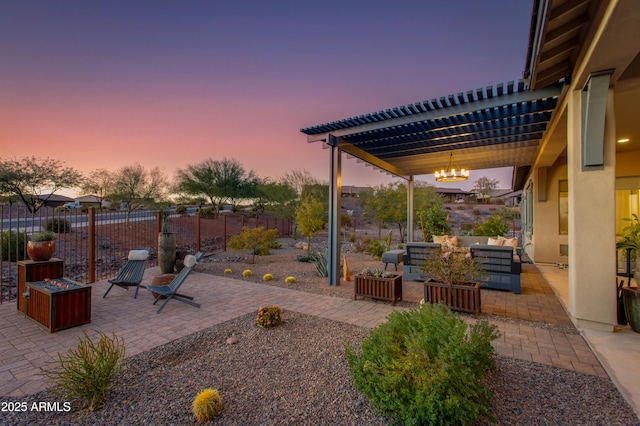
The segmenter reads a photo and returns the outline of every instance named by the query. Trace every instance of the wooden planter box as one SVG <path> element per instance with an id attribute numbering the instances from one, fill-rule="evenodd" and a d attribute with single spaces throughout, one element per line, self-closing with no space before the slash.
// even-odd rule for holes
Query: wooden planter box
<path id="1" fill-rule="evenodd" d="M 457 285 L 451 285 L 433 281 L 428 281 L 424 283 L 424 301 L 434 304 L 442 302 L 455 311 L 466 312 L 478 315 L 481 311 L 480 283 L 473 283 Z"/>
<path id="2" fill-rule="evenodd" d="M 26 296 L 18 295 L 24 298 L 24 314 L 43 326 L 51 333 L 91 322 L 91 286 L 82 286 L 64 279 L 60 278 L 54 281 L 69 287 L 65 289 L 53 289 L 46 281 L 26 282 Z"/>
<path id="3" fill-rule="evenodd" d="M 392 278 L 372 277 L 371 276 L 355 275 L 354 284 L 354 299 L 357 299 L 357 295 L 383 300 L 391 301 L 394 306 L 397 301 L 402 301 L 402 275 L 396 275 Z"/>

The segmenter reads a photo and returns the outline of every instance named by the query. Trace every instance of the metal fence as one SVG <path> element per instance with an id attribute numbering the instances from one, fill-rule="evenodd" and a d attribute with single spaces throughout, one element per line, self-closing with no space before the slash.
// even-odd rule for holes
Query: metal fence
<path id="1" fill-rule="evenodd" d="M 27 235 L 49 229 L 57 234 L 55 257 L 64 261 L 64 275 L 76 281 L 90 283 L 114 276 L 126 261 L 129 250 L 137 248 L 149 248 L 151 254 L 149 266 L 157 266 L 157 254 L 158 234 L 161 229 L 161 217 L 159 211 L 107 211 L 90 208 L 84 211 L 42 208 L 32 215 L 26 207 L 0 206 L 1 221 L 0 226 L 0 272 L 1 280 L 0 303 L 14 298 L 17 278 L 17 261 L 28 259 L 26 251 Z M 288 220 L 250 213 L 231 213 L 208 216 L 201 216 L 194 207 L 189 214 L 170 214 L 168 218 L 168 231 L 176 234 L 177 250 L 192 253 L 201 251 L 206 254 L 225 249 L 228 238 L 241 232 L 244 227 L 263 227 L 267 229 L 278 229 L 280 236 L 291 236 L 291 224 Z"/>

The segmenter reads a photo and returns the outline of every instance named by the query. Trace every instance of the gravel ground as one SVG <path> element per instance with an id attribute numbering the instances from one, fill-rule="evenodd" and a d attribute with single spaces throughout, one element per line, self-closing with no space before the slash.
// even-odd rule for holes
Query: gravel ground
<path id="1" fill-rule="evenodd" d="M 255 313 L 243 316 L 128 359 L 127 368 L 112 391 L 105 407 L 90 413 L 39 412 L 5 413 L 0 425 L 69 424 L 88 425 L 195 424 L 190 405 L 199 390 L 209 387 L 218 389 L 223 399 L 223 412 L 209 424 L 232 425 L 381 425 L 389 423 L 389 419 L 379 415 L 366 399 L 354 389 L 344 357 L 344 341 L 357 347 L 369 331 L 363 328 L 284 310 L 282 325 L 272 329 L 261 329 L 254 324 Z M 609 380 L 557 368 L 501 357 L 497 358 L 498 369 L 487 377 L 487 384 L 494 395 L 491 411 L 501 425 L 638 425 L 639 420 Z M 43 392 L 17 401 L 31 403 L 38 401 L 60 401 Z M 238 344 L 226 344 L 229 337 L 238 338 Z"/>

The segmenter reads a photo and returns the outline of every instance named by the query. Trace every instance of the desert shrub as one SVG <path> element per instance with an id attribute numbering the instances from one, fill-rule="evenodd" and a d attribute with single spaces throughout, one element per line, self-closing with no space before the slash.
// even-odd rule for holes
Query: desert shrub
<path id="1" fill-rule="evenodd" d="M 465 206 L 461 205 L 459 205 L 455 208 L 458 210 L 462 210 L 461 211 L 466 209 Z"/>
<path id="2" fill-rule="evenodd" d="M 69 221 L 65 219 L 57 218 L 50 218 L 46 223 L 45 228 L 47 231 L 51 231 L 57 233 L 69 233 L 71 230 L 71 226 Z"/>
<path id="3" fill-rule="evenodd" d="M 87 213 L 91 207 L 91 204 L 81 204 L 80 211 L 83 213 Z"/>
<path id="4" fill-rule="evenodd" d="M 251 277 L 253 274 L 251 270 L 247 269 L 243 271 L 242 276 L 246 278 L 247 277 Z"/>
<path id="5" fill-rule="evenodd" d="M 203 422 L 211 420 L 218 415 L 219 415 L 222 410 L 222 400 L 218 390 L 212 389 L 205 389 L 197 394 L 192 405 L 192 410 L 197 421 Z"/>
<path id="6" fill-rule="evenodd" d="M 371 403 L 387 415 L 394 417 L 397 422 L 407 425 L 438 424 L 473 424 L 483 417 L 492 419 L 488 406 L 491 396 L 483 381 L 485 372 L 495 368 L 494 350 L 490 342 L 498 336 L 496 328 L 484 320 L 470 326 L 442 304 L 424 304 L 421 308 L 403 312 L 397 311 L 390 314 L 387 322 L 380 325 L 363 341 L 360 354 L 346 344 L 346 357 L 356 388 L 370 399 Z"/>
<path id="7" fill-rule="evenodd" d="M 232 274 L 232 270 L 228 268 L 224 270 L 224 274 L 227 275 Z"/>
<path id="8" fill-rule="evenodd" d="M 311 263 L 312 261 L 311 254 L 309 253 L 305 254 L 299 255 L 296 257 L 296 261 L 304 263 Z"/>
<path id="9" fill-rule="evenodd" d="M 295 277 L 291 276 L 287 276 L 285 279 L 285 283 L 290 284 L 295 284 L 296 282 L 296 281 Z"/>
<path id="10" fill-rule="evenodd" d="M 278 244 L 277 240 L 278 236 L 278 230 L 276 229 L 265 230 L 264 227 L 250 228 L 245 227 L 241 233 L 230 238 L 227 244 L 232 250 L 250 250 L 253 254 L 252 263 L 255 263 L 255 254 L 265 255 L 269 255 L 269 249 Z"/>
<path id="11" fill-rule="evenodd" d="M 273 279 L 273 275 L 269 273 L 263 275 L 263 281 L 265 282 L 272 281 Z"/>
<path id="12" fill-rule="evenodd" d="M 508 231 L 509 227 L 508 223 L 502 221 L 500 216 L 495 215 L 488 218 L 484 221 L 474 225 L 474 235 L 479 236 L 504 236 L 507 231 Z"/>
<path id="13" fill-rule="evenodd" d="M 472 210 L 472 214 L 475 216 L 479 216 L 483 213 L 482 212 L 480 209 L 476 208 L 475 208 Z"/>
<path id="14" fill-rule="evenodd" d="M 123 339 L 119 338 L 114 334 L 110 337 L 100 331 L 98 343 L 93 342 L 84 330 L 84 338 L 78 338 L 79 343 L 76 349 L 70 349 L 65 356 L 58 355 L 60 367 L 47 370 L 43 370 L 43 375 L 51 381 L 52 385 L 48 391 L 67 400 L 78 400 L 84 408 L 90 411 L 104 406 L 108 392 L 115 378 L 124 366 L 125 348 Z"/>
<path id="15" fill-rule="evenodd" d="M 349 236 L 349 242 L 353 243 L 357 241 L 357 235 L 355 233 L 351 233 Z"/>
<path id="16" fill-rule="evenodd" d="M 201 217 L 206 218 L 216 218 L 217 216 L 217 212 L 214 207 L 209 206 L 203 209 L 197 209 L 198 214 L 199 213 Z"/>
<path id="17" fill-rule="evenodd" d="M 387 251 L 388 247 L 384 242 L 378 240 L 374 240 L 365 248 L 366 252 L 374 258 L 377 259 L 381 259 L 384 252 Z"/>
<path id="18" fill-rule="evenodd" d="M 19 233 L 7 230 L 2 232 L 0 235 L 1 240 L 2 260 L 14 262 L 16 261 L 25 259 L 25 249 L 27 238 L 26 233 Z"/>
<path id="19" fill-rule="evenodd" d="M 310 263 L 313 263 L 316 269 L 316 270 L 320 277 L 328 277 L 328 253 L 323 254 L 319 252 L 315 252 L 313 253 L 309 253 Z"/>
<path id="20" fill-rule="evenodd" d="M 282 320 L 281 313 L 281 309 L 277 306 L 268 306 L 266 307 L 260 307 L 257 314 L 256 319 L 256 324 L 261 327 L 265 328 L 274 327 L 280 324 Z"/>
<path id="21" fill-rule="evenodd" d="M 175 212 L 177 214 L 184 214 L 188 211 L 187 210 L 186 206 L 182 205 L 178 205 L 177 207 L 176 205 Z"/>

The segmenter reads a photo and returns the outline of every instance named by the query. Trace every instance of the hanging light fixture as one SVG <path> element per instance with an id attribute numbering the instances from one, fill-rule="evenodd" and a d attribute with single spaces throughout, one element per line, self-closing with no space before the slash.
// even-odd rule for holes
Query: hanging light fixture
<path id="1" fill-rule="evenodd" d="M 469 170 L 464 169 L 457 169 L 453 164 L 453 153 L 451 151 L 449 161 L 446 167 L 440 170 L 435 172 L 435 180 L 439 182 L 454 182 L 467 180 L 469 176 Z"/>

